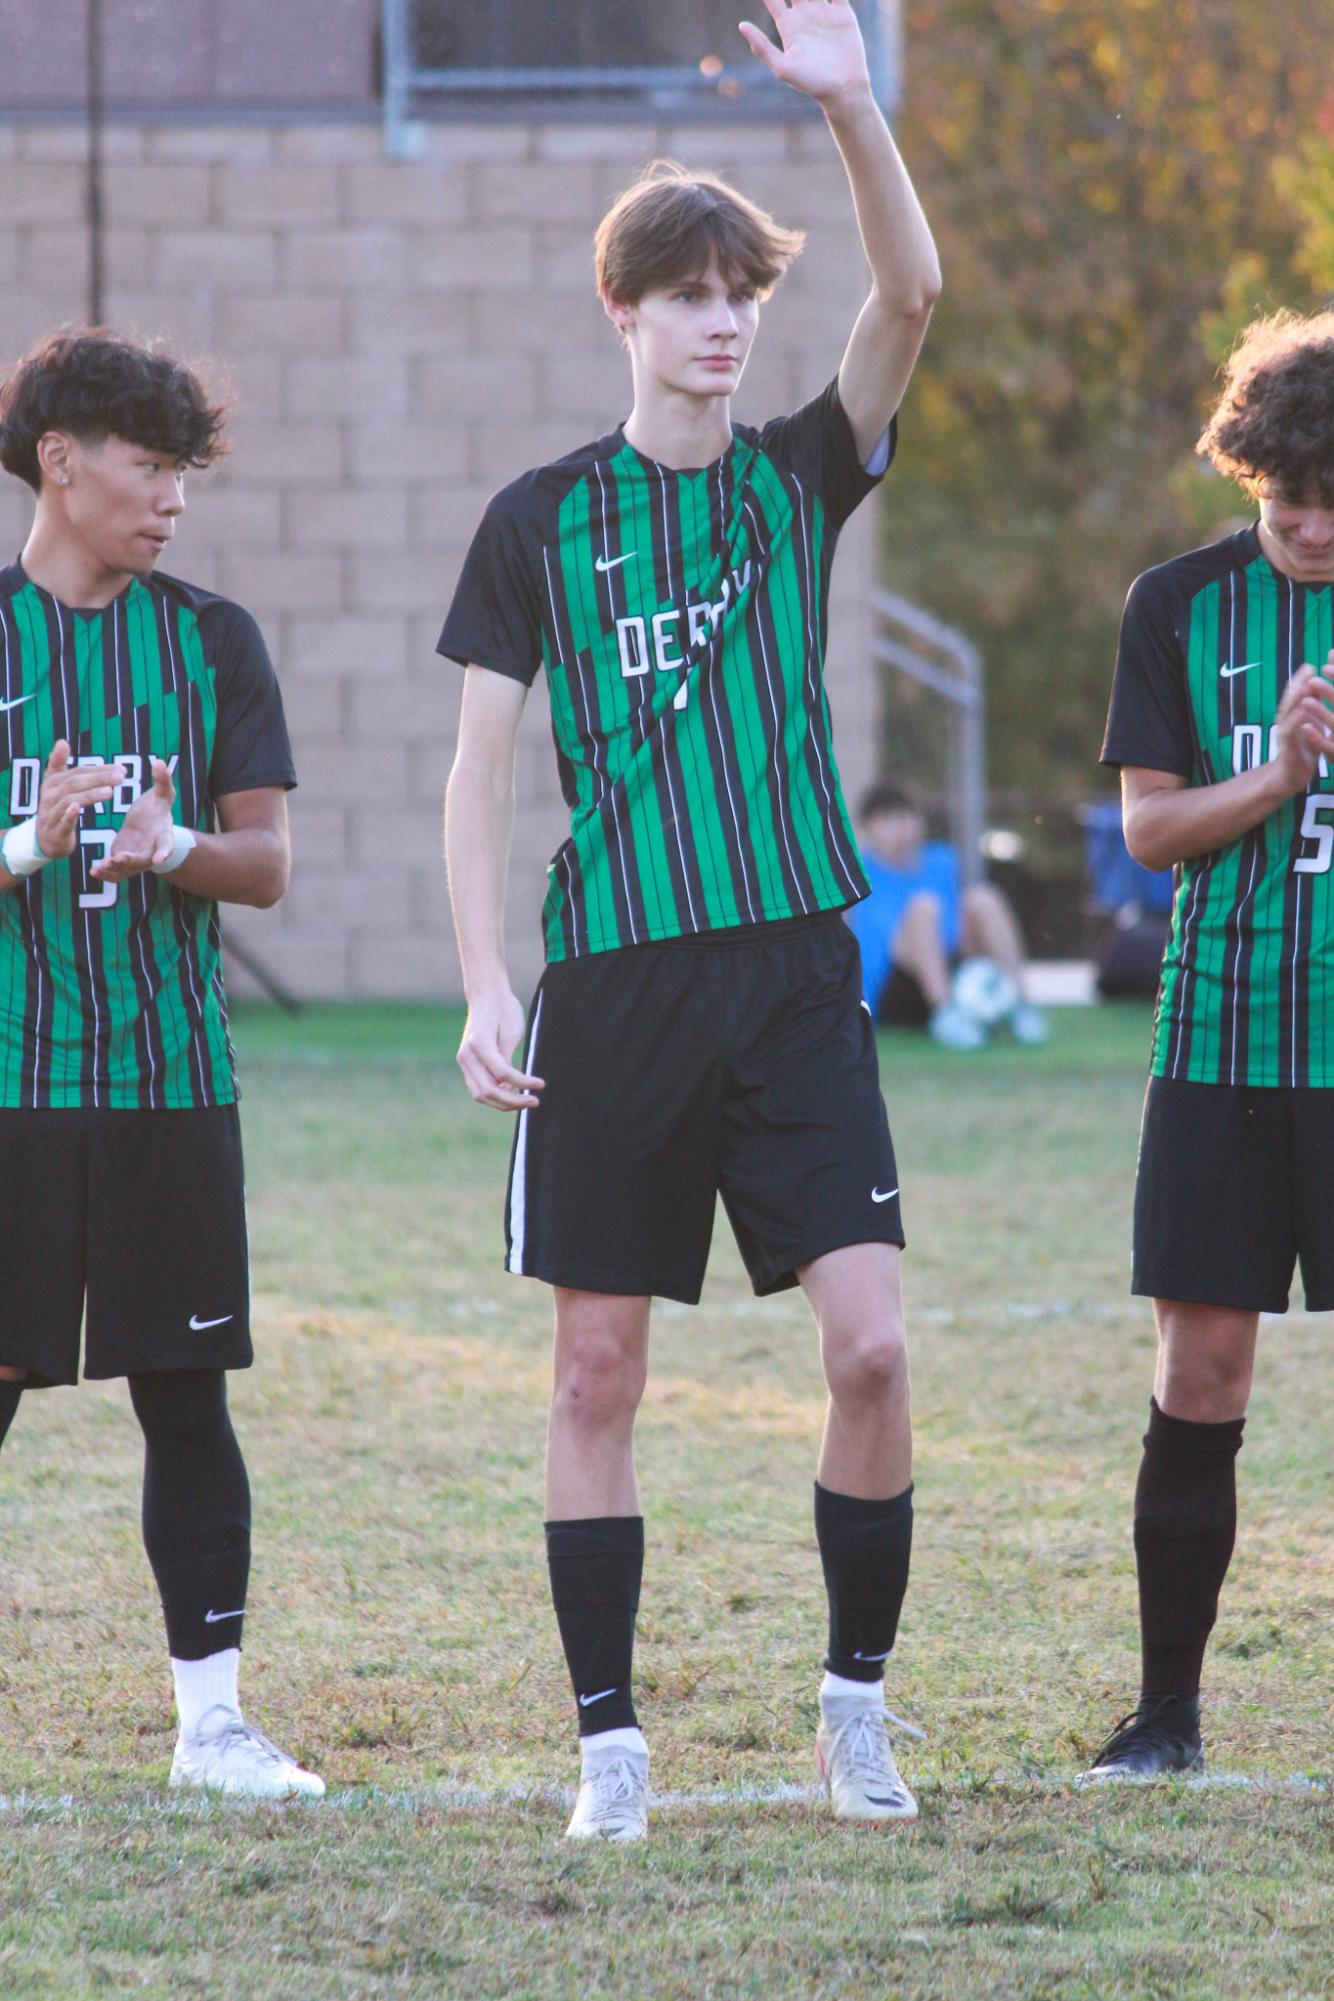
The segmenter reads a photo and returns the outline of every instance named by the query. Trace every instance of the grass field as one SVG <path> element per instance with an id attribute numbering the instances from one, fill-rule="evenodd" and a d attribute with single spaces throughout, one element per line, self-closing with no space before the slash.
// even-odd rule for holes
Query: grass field
<path id="1" fill-rule="evenodd" d="M 0 1459 L 0 1994 L 10 1997 L 598 1997 L 1316 1996 L 1334 1993 L 1330 1468 L 1334 1405 L 1325 1326 L 1299 1313 L 1267 1325 L 1241 1480 L 1243 1533 L 1206 1682 L 1210 1765 L 1261 1783 L 1074 1796 L 1067 1776 L 1133 1695 L 1136 1664 L 1127 1512 L 1153 1352 L 1146 1309 L 1126 1296 L 1129 1204 L 1148 1027 L 1142 1011 L 1067 1014 L 1048 1051 L 951 1058 L 910 1037 L 885 1044 L 884 1076 L 905 1190 L 918 1455 L 918 1549 L 890 1702 L 930 1731 L 903 1761 L 923 1804 L 915 1830 L 873 1837 L 830 1825 L 809 1792 L 822 1619 L 808 1492 L 822 1407 L 812 1334 L 799 1296 L 755 1304 L 723 1226 L 701 1308 L 660 1307 L 639 1455 L 649 1535 L 638 1679 L 662 1805 L 645 1847 L 568 1850 L 556 1791 L 574 1778 L 569 1695 L 545 1591 L 539 1491 L 550 1310 L 543 1290 L 499 1271 L 499 1212 L 509 1125 L 469 1105 L 451 1061 L 458 1019 L 434 1010 L 240 1012 L 260 1363 L 232 1387 L 257 1497 L 255 1566 L 244 1683 L 255 1718 L 328 1778 L 331 1798 L 311 1809 L 175 1801 L 163 1788 L 173 1735 L 158 1613 L 138 1538 L 138 1437 L 120 1384 L 28 1398 Z"/>

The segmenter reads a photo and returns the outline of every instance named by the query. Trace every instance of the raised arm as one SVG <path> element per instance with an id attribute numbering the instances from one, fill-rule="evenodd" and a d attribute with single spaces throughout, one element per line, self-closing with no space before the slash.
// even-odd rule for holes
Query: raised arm
<path id="1" fill-rule="evenodd" d="M 839 390 L 863 463 L 869 460 L 902 400 L 941 287 L 940 267 L 930 229 L 891 133 L 873 97 L 861 31 L 851 0 L 763 0 L 780 36 L 781 48 L 752 23 L 741 23 L 742 36 L 777 78 L 821 103 L 848 174 L 858 224 L 871 275 L 871 290 L 855 324 L 839 370 Z"/>
<path id="2" fill-rule="evenodd" d="M 510 985 L 504 950 L 504 905 L 514 813 L 514 768 L 517 733 L 527 689 L 520 681 L 474 664 L 466 669 L 458 745 L 446 792 L 444 848 L 469 1013 L 457 1060 L 475 1101 L 506 1112 L 535 1106 L 543 1082 L 516 1069 L 510 1059 L 523 1033 L 524 1012 Z"/>

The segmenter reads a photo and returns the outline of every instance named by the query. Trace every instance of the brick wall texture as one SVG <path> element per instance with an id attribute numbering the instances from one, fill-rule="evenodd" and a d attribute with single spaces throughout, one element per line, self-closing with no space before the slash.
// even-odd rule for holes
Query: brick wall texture
<path id="1" fill-rule="evenodd" d="M 640 124 L 442 124 L 428 128 L 422 158 L 389 161 L 373 124 L 205 123 L 111 127 L 106 172 L 108 319 L 128 331 L 157 334 L 226 371 L 237 398 L 233 456 L 219 472 L 193 478 L 168 569 L 247 604 L 262 623 L 282 679 L 301 782 L 292 804 L 296 867 L 290 896 L 276 913 L 228 912 L 227 927 L 305 997 L 442 996 L 460 991 L 441 857 L 440 799 L 455 740 L 462 673 L 433 653 L 464 550 L 488 495 L 520 471 L 609 428 L 628 411 L 628 369 L 591 289 L 591 231 L 607 204 L 644 161 L 662 153 L 726 173 L 785 220 L 810 231 L 808 248 L 767 309 L 736 413 L 752 421 L 796 405 L 832 375 L 866 282 L 843 173 L 821 124 L 666 129 Z M 79 131 L 71 125 L 0 125 L 0 364 L 52 326 L 84 315 L 86 255 Z M 868 653 L 875 503 L 848 524 L 836 564 L 829 679 L 838 754 L 850 793 L 868 779 L 876 732 L 876 691 Z M 537 684 L 522 724 L 508 934 L 515 985 L 524 992 L 540 968 L 538 920 L 547 860 L 564 831 L 542 683 Z M 0 550 L 16 551 L 27 531 L 31 498 L 15 481 L 0 481 Z"/>

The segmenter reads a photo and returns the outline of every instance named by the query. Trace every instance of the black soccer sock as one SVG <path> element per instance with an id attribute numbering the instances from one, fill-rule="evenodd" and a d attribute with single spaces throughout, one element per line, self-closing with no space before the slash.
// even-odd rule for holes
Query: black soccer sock
<path id="1" fill-rule="evenodd" d="M 129 1378 L 130 1395 L 146 1441 L 142 1535 L 163 1605 L 170 1655 L 177 1660 L 198 1660 L 240 1645 L 250 1560 L 250 1496 L 245 1466 L 228 1414 L 223 1370 L 142 1373 Z"/>
<path id="2" fill-rule="evenodd" d="M 549 1521 L 545 1525 L 547 1556 L 554 1607 L 578 1708 L 580 1737 L 638 1724 L 631 1693 L 634 1635 L 644 1561 L 643 1517 L 612 1517 Z"/>
<path id="3" fill-rule="evenodd" d="M 883 1678 L 885 1661 L 893 1649 L 909 1572 L 913 1523 L 912 1486 L 891 1499 L 868 1500 L 831 1492 L 816 1482 L 814 1507 L 816 1532 L 828 1595 L 830 1626 L 829 1650 L 825 1665 L 829 1672 L 851 1680 L 875 1682 Z"/>
<path id="4" fill-rule="evenodd" d="M 24 1386 L 23 1380 L 0 1379 L 0 1445 L 2 1445 L 18 1408 Z"/>
<path id="5" fill-rule="evenodd" d="M 1193 1699 L 1198 1693 L 1205 1647 L 1216 1619 L 1220 1591 L 1229 1566 L 1236 1533 L 1235 1459 L 1241 1446 L 1245 1418 L 1218 1423 L 1201 1423 L 1168 1416 L 1152 1401 L 1134 1502 L 1134 1543 L 1138 1570 L 1142 1655 L 1142 1700 Z"/>

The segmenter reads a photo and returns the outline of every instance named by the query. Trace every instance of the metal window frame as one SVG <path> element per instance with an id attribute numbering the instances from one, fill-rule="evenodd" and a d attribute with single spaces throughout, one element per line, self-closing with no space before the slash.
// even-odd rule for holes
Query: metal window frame
<path id="1" fill-rule="evenodd" d="M 985 672 L 981 653 L 963 634 L 898 594 L 879 586 L 871 594 L 879 628 L 872 645 L 873 657 L 932 690 L 951 706 L 953 726 L 949 749 L 948 806 L 952 836 L 959 853 L 963 883 L 970 887 L 983 877 L 981 842 L 984 831 L 987 801 L 985 700 Z"/>
<path id="2" fill-rule="evenodd" d="M 552 96 L 565 108 L 582 98 L 596 100 L 605 112 L 608 95 L 649 115 L 667 113 L 678 118 L 737 111 L 724 86 L 736 81 L 741 67 L 710 78 L 693 66 L 444 68 L 419 65 L 412 46 L 412 10 L 417 0 L 380 0 L 383 65 L 382 102 L 385 153 L 391 158 L 412 158 L 421 152 L 425 137 L 419 114 L 430 104 L 446 112 L 464 107 L 475 116 L 493 115 L 513 99 Z M 852 0 L 861 18 L 876 97 L 889 116 L 898 108 L 900 85 L 900 0 Z M 745 70 L 745 115 L 783 118 L 804 115 L 807 105 L 757 66 Z"/>

